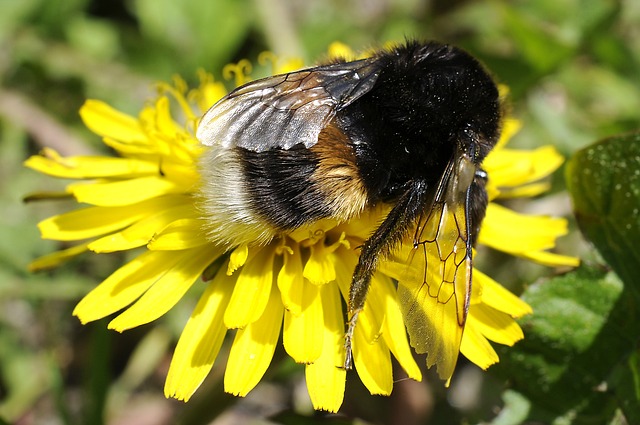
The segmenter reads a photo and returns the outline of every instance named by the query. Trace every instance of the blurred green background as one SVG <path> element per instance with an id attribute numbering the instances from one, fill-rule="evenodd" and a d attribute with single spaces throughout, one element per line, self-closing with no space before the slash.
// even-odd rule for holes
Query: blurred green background
<path id="1" fill-rule="evenodd" d="M 285 360 L 272 364 L 266 380 L 245 400 L 222 394 L 221 369 L 217 368 L 191 402 L 186 404 L 163 398 L 162 387 L 173 345 L 194 303 L 188 299 L 157 323 L 119 335 L 106 330 L 105 321 L 82 327 L 70 313 L 78 300 L 126 259 L 121 255 L 87 255 L 58 270 L 31 275 L 26 265 L 36 257 L 58 249 L 60 244 L 40 240 L 35 224 L 42 218 L 68 209 L 70 204 L 49 202 L 24 205 L 21 200 L 29 192 L 61 189 L 65 184 L 24 169 L 21 162 L 47 145 L 67 155 L 108 151 L 97 137 L 83 127 L 77 112 L 86 98 L 98 98 L 134 116 L 148 98 L 153 97 L 155 81 L 169 81 L 177 73 L 193 84 L 200 67 L 220 78 L 223 65 L 245 58 L 255 61 L 259 53 L 268 49 L 283 57 L 302 57 L 308 65 L 325 55 L 329 43 L 339 40 L 358 50 L 409 37 L 435 39 L 460 45 L 479 57 L 503 84 L 510 86 L 511 113 L 525 124 L 511 146 L 533 147 L 552 143 L 566 156 L 600 138 L 640 128 L 640 2 L 629 0 L 450 1 L 386 0 L 180 0 L 0 0 L 0 352 L 0 418 L 9 423 L 27 424 L 316 423 L 412 423 L 399 413 L 411 411 L 418 424 L 492 423 L 498 425 L 528 422 L 580 423 L 575 415 L 551 414 L 532 419 L 532 402 L 509 388 L 508 374 L 482 373 L 462 363 L 458 372 L 460 383 L 445 393 L 441 383 L 398 385 L 392 398 L 370 397 L 356 380 L 349 380 L 343 416 L 331 418 L 311 412 L 304 390 L 302 369 Z M 489 253 L 492 275 L 516 292 L 549 270 Z M 538 213 L 570 216 L 571 209 L 561 173 L 556 173 L 553 194 L 517 207 Z M 576 231 L 559 242 L 561 253 L 598 258 Z M 621 413 L 606 417 L 589 416 L 584 423 L 625 423 Z"/>

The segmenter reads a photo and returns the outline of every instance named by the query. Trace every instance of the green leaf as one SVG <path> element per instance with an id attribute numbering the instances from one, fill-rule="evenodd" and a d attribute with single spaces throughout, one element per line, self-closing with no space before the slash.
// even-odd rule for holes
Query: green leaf
<path id="1" fill-rule="evenodd" d="M 532 401 L 533 407 L 529 418 L 549 423 L 559 418 L 576 417 L 575 423 L 595 422 L 604 423 L 613 415 L 617 402 L 607 390 L 607 379 L 620 361 L 635 349 L 640 332 L 637 322 L 639 317 L 637 307 L 615 274 L 602 269 L 582 267 L 571 273 L 529 286 L 522 298 L 532 306 L 534 314 L 523 319 L 520 323 L 525 333 L 525 339 L 512 348 L 502 351 L 501 362 L 496 368 L 496 373 L 508 377 L 514 388 Z"/>
<path id="2" fill-rule="evenodd" d="M 198 0 L 186 0 L 179 2 L 168 0 L 135 0 L 132 4 L 134 12 L 140 23 L 141 30 L 145 36 L 158 44 L 167 46 L 174 56 L 167 58 L 153 57 L 154 61 L 164 60 L 166 66 L 174 72 L 181 69 L 190 70 L 203 67 L 214 71 L 232 58 L 251 28 L 254 18 L 253 10 L 246 0 L 221 0 L 205 2 Z M 176 64 L 174 55 L 179 55 L 182 63 Z"/>
<path id="3" fill-rule="evenodd" d="M 558 37 L 551 34 L 544 30 L 542 25 L 533 21 L 529 15 L 519 13 L 516 9 L 504 5 L 503 10 L 505 22 L 513 41 L 517 46 L 520 52 L 530 66 L 542 74 L 550 72 L 554 69 L 562 62 L 569 58 L 574 48 L 571 41 L 562 40 Z"/>
<path id="4" fill-rule="evenodd" d="M 572 198 L 577 222 L 582 232 L 596 247 L 603 257 L 627 285 L 631 295 L 636 299 L 636 305 L 640 305 L 640 282 L 637 277 L 640 266 L 640 192 L 640 133 L 633 133 L 602 140 L 577 152 L 567 164 L 566 175 L 567 185 Z"/>
<path id="5" fill-rule="evenodd" d="M 635 351 L 626 361 L 621 363 L 614 373 L 611 382 L 611 386 L 620 408 L 629 424 L 635 424 L 640 423 L 640 351 Z"/>

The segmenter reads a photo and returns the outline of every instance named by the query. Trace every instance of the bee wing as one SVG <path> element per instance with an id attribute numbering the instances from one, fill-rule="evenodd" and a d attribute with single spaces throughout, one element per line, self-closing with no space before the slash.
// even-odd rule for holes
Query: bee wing
<path id="1" fill-rule="evenodd" d="M 371 90 L 380 72 L 380 62 L 374 58 L 350 62 L 338 63 L 270 77 L 252 82 L 240 87 L 227 95 L 208 110 L 201 120 L 197 132 L 197 138 L 205 145 L 221 145 L 225 147 L 237 146 L 258 152 L 274 148 L 288 149 L 301 142 L 307 149 L 316 143 L 320 132 L 334 116 L 336 112 L 345 107 Z"/>
<path id="2" fill-rule="evenodd" d="M 472 267 L 472 251 L 469 215 L 469 192 L 475 174 L 476 166 L 466 155 L 459 155 L 450 162 L 435 192 L 430 209 L 424 212 L 418 221 L 413 245 L 404 247 L 402 253 L 407 265 L 403 273 L 398 276 L 398 294 L 411 344 L 418 353 L 427 353 L 427 364 L 430 368 L 435 364 L 440 377 L 448 381 L 452 375 L 457 361 L 471 295 Z"/>

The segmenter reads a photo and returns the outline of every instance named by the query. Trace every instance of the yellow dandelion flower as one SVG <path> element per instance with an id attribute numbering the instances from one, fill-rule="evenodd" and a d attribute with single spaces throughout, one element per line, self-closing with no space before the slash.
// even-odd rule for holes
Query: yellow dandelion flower
<path id="1" fill-rule="evenodd" d="M 79 180 L 65 187 L 68 194 L 87 206 L 38 223 L 43 238 L 64 241 L 82 241 L 76 246 L 35 260 L 30 267 L 35 270 L 53 267 L 86 251 L 102 253 L 143 248 L 142 254 L 113 273 L 80 301 L 73 312 L 84 324 L 120 312 L 107 326 L 119 332 L 154 321 L 172 308 L 202 275 L 207 284 L 179 339 L 165 383 L 165 396 L 188 401 L 213 367 L 229 329 L 236 329 L 224 375 L 224 391 L 243 397 L 258 384 L 271 362 L 281 334 L 285 351 L 295 362 L 304 364 L 307 385 L 314 408 L 335 412 L 342 406 L 347 371 L 343 367 L 345 355 L 345 302 L 361 246 L 386 212 L 381 207 L 346 223 L 324 219 L 262 245 L 241 244 L 232 248 L 212 245 L 204 227 L 197 199 L 200 177 L 197 163 L 203 149 L 195 137 L 196 124 L 206 109 L 226 94 L 223 84 L 202 73 L 199 87 L 190 91 L 180 78 L 171 85 L 160 85 L 160 95 L 133 118 L 97 100 L 88 100 L 79 112 L 86 125 L 120 155 L 116 157 L 92 156 L 62 157 L 50 148 L 26 161 L 26 166 L 51 176 Z M 398 298 L 398 281 L 404 282 L 397 266 L 405 260 L 401 249 L 378 267 L 353 335 L 353 359 L 358 376 L 372 394 L 390 394 L 393 386 L 392 355 L 411 379 L 420 380 L 422 375 L 412 355 Z M 532 311 L 529 306 L 484 274 L 474 270 L 472 292 L 466 326 L 459 351 L 483 369 L 499 360 L 489 341 L 511 346 L 524 336 L 514 319 Z M 575 265 L 575 259 L 546 252 L 567 229 L 564 219 L 524 216 L 491 201 L 478 240 L 480 244 L 549 265 Z M 532 151 L 509 150 L 504 146 L 519 124 L 507 119 L 501 141 L 483 164 L 490 178 L 487 189 L 492 201 L 502 196 L 533 196 L 548 188 L 538 181 L 559 167 L 562 158 L 551 146 Z M 428 356 L 429 367 L 437 362 L 440 376 L 449 381 L 458 356 L 457 344 L 454 352 L 445 351 L 440 360 Z M 249 62 L 228 66 L 223 73 L 235 77 L 237 85 L 246 82 Z M 284 73 L 300 65 L 292 62 L 274 69 Z M 342 46 L 333 46 L 344 57 L 352 54 Z M 174 120 L 176 104 L 184 122 Z M 445 334 L 451 330 L 437 327 L 433 330 Z M 274 61 L 272 56 L 261 56 L 262 61 Z"/>

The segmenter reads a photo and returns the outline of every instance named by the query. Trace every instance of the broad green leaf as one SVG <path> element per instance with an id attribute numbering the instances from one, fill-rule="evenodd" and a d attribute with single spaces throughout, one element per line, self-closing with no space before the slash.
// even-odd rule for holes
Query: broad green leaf
<path id="1" fill-rule="evenodd" d="M 534 313 L 520 321 L 526 336 L 524 340 L 508 350 L 501 350 L 501 362 L 495 369 L 510 380 L 514 389 L 531 400 L 534 408 L 528 419 L 550 423 L 559 418 L 577 417 L 575 424 L 590 420 L 594 423 L 605 423 L 613 414 L 616 403 L 610 393 L 606 392 L 608 378 L 618 363 L 635 348 L 640 332 L 637 307 L 616 275 L 603 269 L 582 267 L 573 272 L 529 287 L 523 295 L 523 299 L 532 306 Z"/>
<path id="2" fill-rule="evenodd" d="M 640 351 L 635 351 L 630 357 L 621 363 L 614 373 L 611 382 L 611 388 L 618 402 L 619 407 L 625 416 L 628 423 L 633 424 L 640 423 Z"/>
<path id="3" fill-rule="evenodd" d="M 583 233 L 596 247 L 601 254 L 626 284 L 629 291 L 636 299 L 636 305 L 640 304 L 640 281 L 637 276 L 640 265 L 640 188 L 640 133 L 633 133 L 606 139 L 578 151 L 567 164 L 566 175 L 567 185 L 571 195 L 578 224 Z"/>

